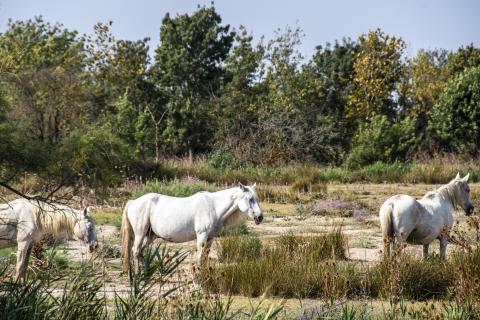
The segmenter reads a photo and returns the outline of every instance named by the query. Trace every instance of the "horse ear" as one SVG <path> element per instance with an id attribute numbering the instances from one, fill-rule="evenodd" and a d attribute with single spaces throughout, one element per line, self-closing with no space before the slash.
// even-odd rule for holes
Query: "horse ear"
<path id="1" fill-rule="evenodd" d="M 252 184 L 252 189 L 255 190 L 256 188 L 256 182 L 254 182 L 253 186 Z"/>
<path id="2" fill-rule="evenodd" d="M 467 174 L 462 180 L 465 182 L 467 182 L 469 178 L 469 173 L 467 173 Z"/>
<path id="3" fill-rule="evenodd" d="M 87 207 L 85 207 L 83 211 L 83 215 L 84 217 L 88 217 L 90 213 L 90 209 Z"/>
<path id="4" fill-rule="evenodd" d="M 458 171 L 456 176 L 455 179 L 459 179 L 460 177 L 460 175 Z"/>
<path id="5" fill-rule="evenodd" d="M 246 190 L 245 186 L 240 182 L 239 181 L 239 186 L 241 190 L 245 192 Z"/>

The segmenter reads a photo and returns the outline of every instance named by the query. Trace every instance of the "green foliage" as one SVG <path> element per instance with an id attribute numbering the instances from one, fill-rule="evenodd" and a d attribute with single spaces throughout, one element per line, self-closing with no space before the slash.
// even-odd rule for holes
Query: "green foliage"
<path id="1" fill-rule="evenodd" d="M 139 175 L 164 179 L 193 175 L 208 182 L 231 184 L 256 180 L 295 184 L 296 190 L 305 190 L 321 181 L 393 180 L 416 181 L 415 174 L 423 181 L 436 181 L 451 171 L 437 168 L 437 164 L 416 163 L 402 166 L 405 178 L 394 172 L 395 161 L 407 163 L 445 151 L 462 155 L 462 159 L 469 160 L 477 156 L 480 142 L 477 88 L 480 50 L 472 44 L 450 53 L 444 50 L 420 51 L 412 59 L 404 60 L 405 44 L 401 38 L 391 36 L 378 29 L 362 35 L 356 40 L 345 39 L 318 47 L 309 61 L 297 51 L 304 35 L 298 27 L 277 32 L 274 39 L 256 41 L 243 25 L 234 31 L 222 19 L 212 3 L 189 14 L 165 15 L 160 28 L 160 43 L 155 52 L 155 61 L 151 63 L 147 38 L 134 41 L 117 39 L 111 33 L 112 22 L 95 24 L 93 34 L 80 37 L 77 32 L 38 18 L 8 23 L 6 31 L 0 35 L 0 183 L 16 184 L 25 172 L 39 177 L 34 192 L 47 194 L 62 187 L 106 187 L 120 184 L 123 178 Z M 190 160 L 196 156 L 207 157 L 207 166 L 170 168 L 164 159 L 188 154 Z M 264 194 L 281 201 L 300 198 L 297 192 L 280 192 L 265 189 Z M 343 163 L 346 167 L 320 169 L 317 165 L 339 165 Z M 466 162 L 462 167 L 479 170 Z M 297 169 L 310 163 L 313 169 Z"/>
<path id="2" fill-rule="evenodd" d="M 386 116 L 374 116 L 369 123 L 362 124 L 352 141 L 352 148 L 347 160 L 348 167 L 358 167 L 367 165 L 379 161 L 387 162 L 404 161 L 412 154 L 415 149 L 417 141 L 415 129 L 415 125 L 410 118 L 394 123 L 390 122 Z"/>
<path id="3" fill-rule="evenodd" d="M 460 47 L 457 51 L 450 55 L 447 64 L 447 68 L 449 73 L 454 77 L 461 73 L 467 70 L 466 69 L 474 67 L 480 67 L 480 48 L 476 48 L 473 44 L 471 44 L 464 47 Z"/>
<path id="4" fill-rule="evenodd" d="M 214 275 L 206 274 L 205 287 L 215 292 L 226 292 L 251 296 L 258 296 L 264 293 L 286 297 L 340 297 L 347 286 L 347 277 L 343 274 L 338 278 L 336 270 L 344 270 L 347 274 L 351 272 L 348 266 L 328 262 L 332 258 L 344 258 L 344 252 L 346 243 L 339 229 L 327 234 L 316 237 L 310 236 L 306 237 L 289 235 L 275 239 L 274 245 L 266 247 L 262 246 L 255 237 L 248 237 L 226 238 L 222 241 L 220 250 L 223 261 L 230 263 L 220 265 L 212 270 Z M 240 246 L 234 246 L 233 242 L 240 243 Z"/>
<path id="5" fill-rule="evenodd" d="M 220 149 L 218 149 L 209 154 L 207 161 L 208 164 L 214 168 L 219 169 L 227 169 L 231 167 L 233 162 L 233 160 L 228 151 Z"/>
<path id="6" fill-rule="evenodd" d="M 101 127 L 91 127 L 79 130 L 71 135 L 65 142 L 63 147 L 65 154 L 71 157 L 69 165 L 70 171 L 82 173 L 81 179 L 90 185 L 105 186 L 103 185 L 112 186 L 118 184 L 122 179 L 122 172 L 124 174 L 130 161 L 130 156 L 131 152 L 129 148 L 118 136 L 113 133 L 111 128 L 106 125 Z"/>
<path id="7" fill-rule="evenodd" d="M 354 67 L 355 71 L 355 75 L 354 80 L 355 88 L 348 98 L 348 107 L 347 111 L 352 118 L 363 121 L 371 119 L 374 115 L 387 115 L 391 116 L 394 112 L 395 106 L 391 98 L 396 86 L 399 81 L 403 71 L 403 65 L 401 60 L 405 47 L 404 41 L 400 38 L 392 37 L 378 29 L 371 31 L 368 34 L 359 36 L 359 50 L 357 54 Z"/>
<path id="8" fill-rule="evenodd" d="M 432 112 L 430 125 L 434 135 L 438 140 L 438 146 L 444 150 L 473 155 L 477 155 L 480 141 L 480 67 L 467 69 L 464 73 L 460 74 L 448 83 L 438 102 L 435 106 Z"/>
<path id="9" fill-rule="evenodd" d="M 209 100 L 211 95 L 216 93 L 222 84 L 225 72 L 221 65 L 229 53 L 233 40 L 233 33 L 229 31 L 229 25 L 222 26 L 220 17 L 213 6 L 208 8 L 203 6 L 191 15 L 179 15 L 172 19 L 168 13 L 163 19 L 160 34 L 161 42 L 155 53 L 155 64 L 152 70 L 156 85 L 163 87 L 168 97 L 166 120 L 166 127 L 162 134 L 175 153 L 183 153 L 188 150 L 199 151 L 204 151 L 213 134 L 213 130 L 215 123 L 212 119 L 212 108 Z"/>
<path id="10" fill-rule="evenodd" d="M 407 299 L 426 300 L 436 298 L 446 297 L 449 291 L 449 288 L 453 285 L 455 276 L 452 272 L 450 263 L 442 259 L 438 256 L 431 256 L 427 260 L 417 258 L 403 252 L 399 255 L 388 259 L 384 259 L 369 270 L 367 289 L 371 297 L 402 297 Z"/>
<path id="11" fill-rule="evenodd" d="M 55 145 L 64 137 L 78 126 L 84 123 L 88 105 L 86 101 L 87 85 L 85 74 L 83 68 L 85 57 L 82 41 L 77 37 L 77 33 L 64 29 L 59 24 L 53 25 L 46 23 L 40 18 L 23 22 L 10 22 L 7 31 L 0 36 L 0 64 L 2 68 L 2 80 L 7 84 L 6 88 L 12 108 L 11 112 L 23 128 L 27 128 L 26 133 L 30 138 Z"/>
<path id="12" fill-rule="evenodd" d="M 180 197 L 185 197 L 190 196 L 198 192 L 212 190 L 212 186 L 200 181 L 181 181 L 177 180 L 169 181 L 154 180 L 147 183 L 133 193 L 134 198 L 138 197 L 147 193 L 159 193 L 165 195 Z"/>

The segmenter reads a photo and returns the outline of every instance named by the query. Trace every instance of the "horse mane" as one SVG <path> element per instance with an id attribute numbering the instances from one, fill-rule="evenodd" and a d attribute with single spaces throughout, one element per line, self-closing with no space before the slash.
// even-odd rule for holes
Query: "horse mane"
<path id="1" fill-rule="evenodd" d="M 33 214 L 39 227 L 44 233 L 48 233 L 57 236 L 65 234 L 69 236 L 73 235 L 75 226 L 78 220 L 76 213 L 74 210 L 66 206 L 57 204 L 38 203 L 30 203 Z"/>
<path id="2" fill-rule="evenodd" d="M 433 193 L 438 193 L 443 197 L 448 200 L 450 200 L 454 208 L 457 209 L 459 205 L 459 202 L 457 198 L 456 193 L 455 191 L 458 186 L 458 185 L 457 181 L 455 181 L 442 186 L 435 191 L 427 193 L 426 197 L 428 194 Z"/>

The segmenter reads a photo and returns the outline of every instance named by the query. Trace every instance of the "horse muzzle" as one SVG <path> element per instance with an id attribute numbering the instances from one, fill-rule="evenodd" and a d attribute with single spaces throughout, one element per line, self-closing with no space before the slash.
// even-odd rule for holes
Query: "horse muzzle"
<path id="1" fill-rule="evenodd" d="M 95 251 L 98 247 L 98 243 L 96 242 L 94 243 L 89 244 L 89 250 L 91 253 Z"/>
<path id="2" fill-rule="evenodd" d="M 474 206 L 471 206 L 467 207 L 466 211 L 466 215 L 469 216 L 473 214 L 474 212 Z"/>
<path id="3" fill-rule="evenodd" d="M 261 215 L 257 217 L 254 217 L 254 221 L 256 225 L 260 224 L 263 220 L 263 215 Z"/>

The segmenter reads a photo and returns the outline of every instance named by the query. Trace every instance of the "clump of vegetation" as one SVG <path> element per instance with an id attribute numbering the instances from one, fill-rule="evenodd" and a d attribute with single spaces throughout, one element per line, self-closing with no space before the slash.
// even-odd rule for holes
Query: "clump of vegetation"
<path id="1" fill-rule="evenodd" d="M 210 291 L 253 296 L 257 296 L 266 293 L 277 296 L 295 297 L 341 296 L 347 291 L 348 281 L 346 274 L 350 274 L 351 265 L 335 262 L 339 259 L 345 259 L 345 250 L 346 242 L 340 230 L 336 230 L 322 236 L 302 236 L 286 235 L 275 239 L 271 245 L 264 247 L 256 236 L 235 237 L 223 239 L 219 251 L 219 262 L 226 263 L 207 270 L 214 270 L 213 275 L 206 275 L 205 285 Z M 339 270 L 343 270 L 340 275 Z"/>
<path id="2" fill-rule="evenodd" d="M 402 297 L 407 299 L 422 300 L 426 300 L 434 298 L 443 298 L 447 296 L 449 290 L 454 282 L 454 277 L 451 264 L 447 261 L 442 259 L 438 256 L 431 256 L 426 260 L 404 253 L 383 260 L 369 269 L 367 279 L 367 291 L 369 296 L 374 297 Z"/>
<path id="3" fill-rule="evenodd" d="M 171 181 L 163 180 L 155 180 L 148 182 L 144 185 L 140 186 L 134 193 L 133 191 L 133 197 L 135 198 L 151 192 L 166 195 L 179 197 L 183 197 L 190 196 L 198 192 L 203 191 L 208 191 L 213 189 L 213 187 L 207 183 L 196 180 L 178 180 L 176 179 Z"/>
<path id="4" fill-rule="evenodd" d="M 180 265 L 186 257 L 186 252 L 168 249 L 165 245 L 150 248 L 145 251 L 144 264 L 139 273 L 131 273 L 129 290 L 116 292 L 113 301 L 109 301 L 102 290 L 107 280 L 102 270 L 95 261 L 83 262 L 72 274 L 58 275 L 53 264 L 48 264 L 53 268 L 43 277 L 28 277 L 25 283 L 14 283 L 6 276 L 7 266 L 3 265 L 0 271 L 0 318 L 5 319 L 106 319 L 150 319 L 154 318 L 165 319 L 231 319 L 244 316 L 254 319 L 274 319 L 281 315 L 282 304 L 267 304 L 263 301 L 252 303 L 250 309 L 232 309 L 232 298 L 225 300 L 222 296 L 205 294 L 201 291 L 192 291 L 185 286 L 169 286 L 169 282 L 178 274 Z M 52 292 L 52 286 L 60 285 L 56 292 Z"/>

